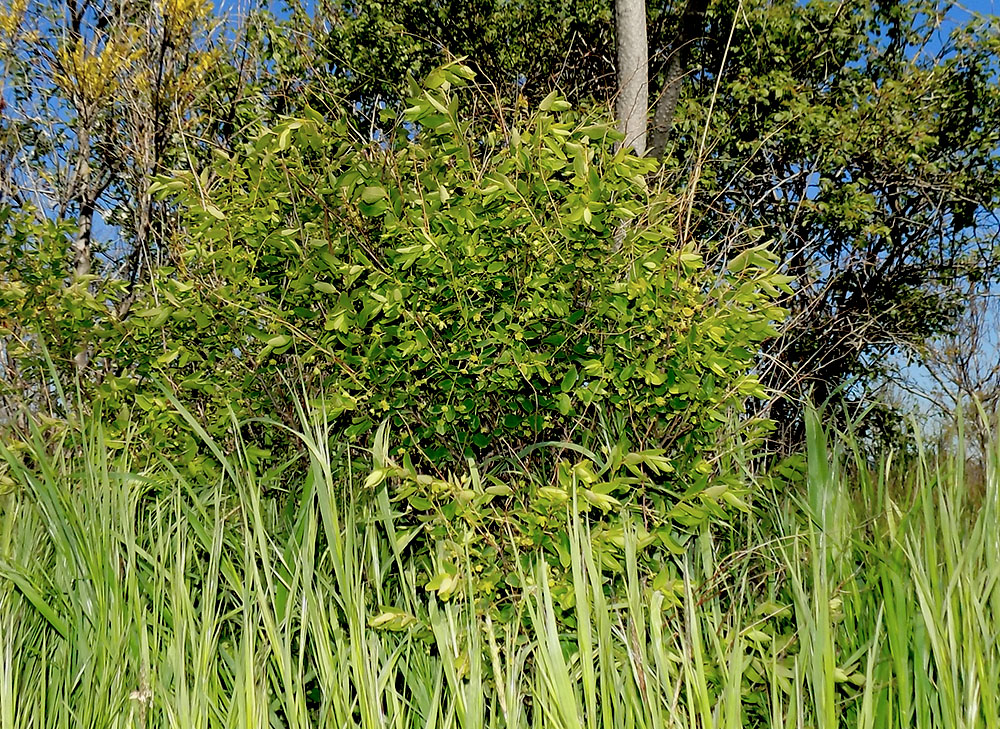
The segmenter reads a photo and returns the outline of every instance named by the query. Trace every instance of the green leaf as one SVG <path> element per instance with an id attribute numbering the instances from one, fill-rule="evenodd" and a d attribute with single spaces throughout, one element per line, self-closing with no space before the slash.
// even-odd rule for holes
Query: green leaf
<path id="1" fill-rule="evenodd" d="M 282 131 L 279 135 L 278 142 L 278 151 L 284 151 L 288 149 L 290 145 L 290 137 L 292 129 L 289 127 Z"/>
<path id="2" fill-rule="evenodd" d="M 447 600 L 460 584 L 460 579 L 457 575 L 457 569 L 450 565 L 446 565 L 426 583 L 425 588 L 428 591 L 437 592 L 440 598 Z"/>
<path id="3" fill-rule="evenodd" d="M 376 468 L 367 476 L 364 486 L 365 491 L 373 489 L 382 483 L 388 474 L 387 470 L 383 468 Z"/>
<path id="4" fill-rule="evenodd" d="M 217 207 L 214 204 L 205 202 L 204 206 L 204 210 L 210 214 L 210 215 L 219 220 L 225 220 L 226 218 L 225 214 Z"/>
<path id="5" fill-rule="evenodd" d="M 557 408 L 561 415 L 566 416 L 572 412 L 572 401 L 567 393 L 560 393 L 557 399 Z"/>
<path id="6" fill-rule="evenodd" d="M 162 365 L 167 365 L 173 362 L 180 354 L 180 349 L 175 349 L 160 356 L 156 359 L 157 364 Z"/>
<path id="7" fill-rule="evenodd" d="M 588 489 L 583 489 L 582 492 L 586 501 L 604 511 L 607 512 L 616 507 L 620 506 L 620 502 L 615 498 L 605 494 L 598 493 Z"/>
<path id="8" fill-rule="evenodd" d="M 552 90 L 540 103 L 538 108 L 542 111 L 549 111 L 552 107 L 554 103 L 558 98 L 558 93 L 556 90 Z"/>
<path id="9" fill-rule="evenodd" d="M 570 365 L 560 384 L 560 390 L 564 393 L 571 391 L 578 379 L 578 371 L 575 365 Z"/>
<path id="10" fill-rule="evenodd" d="M 369 627 L 377 629 L 394 631 L 396 632 L 405 630 L 409 627 L 420 622 L 415 616 L 404 610 L 392 607 L 383 607 L 379 614 L 370 618 L 368 622 Z"/>
<path id="11" fill-rule="evenodd" d="M 56 611 L 46 602 L 38 588 L 25 576 L 14 568 L 0 561 L 0 576 L 10 581 L 47 622 L 65 639 L 69 639 L 69 626 Z"/>
<path id="12" fill-rule="evenodd" d="M 372 204 L 387 197 L 386 191 L 383 187 L 377 186 L 368 186 L 363 189 L 361 196 L 362 201 L 368 204 Z"/>

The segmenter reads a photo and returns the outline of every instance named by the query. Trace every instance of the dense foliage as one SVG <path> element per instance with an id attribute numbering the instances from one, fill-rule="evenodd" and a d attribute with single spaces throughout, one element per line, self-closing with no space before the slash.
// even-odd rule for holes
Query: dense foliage
<path id="1" fill-rule="evenodd" d="M 732 406 L 759 388 L 750 373 L 755 348 L 770 335 L 781 312 L 769 301 L 786 282 L 766 248 L 754 249 L 720 273 L 704 267 L 704 250 L 675 243 L 672 199 L 650 193 L 643 178 L 653 165 L 613 148 L 614 134 L 605 124 L 584 121 L 553 95 L 543 101 L 539 112 L 477 137 L 456 89 L 471 73 L 459 65 L 432 72 L 427 89 L 412 99 L 390 141 L 377 145 L 352 143 L 343 126 L 326 124 L 318 117 L 285 121 L 198 178 L 188 177 L 187 202 L 203 212 L 200 224 L 187 229 L 185 272 L 199 282 L 217 274 L 225 289 L 199 284 L 193 289 L 199 297 L 244 304 L 258 342 L 234 342 L 243 357 L 281 369 L 296 361 L 315 374 L 339 413 L 351 410 L 349 432 L 367 432 L 385 414 L 392 413 L 395 427 L 412 429 L 412 443 L 433 446 L 435 434 L 466 447 L 486 448 L 493 443 L 529 444 L 543 436 L 565 437 L 578 417 L 599 410 L 647 442 L 680 441 L 690 433 L 695 450 Z M 166 303 L 143 314 L 154 319 L 173 309 Z"/>
<path id="2" fill-rule="evenodd" d="M 726 2 L 649 9 L 652 89 L 658 94 L 678 68 L 685 73 L 664 162 L 652 180 L 685 209 L 669 226 L 680 248 L 696 245 L 712 268 L 764 240 L 796 283 L 782 304 L 793 313 L 757 365 L 771 395 L 759 404 L 794 440 L 801 435 L 800 396 L 858 395 L 896 352 L 919 352 L 928 340 L 953 326 L 968 294 L 988 290 L 995 277 L 998 124 L 996 23 L 948 2 L 838 3 L 773 0 L 736 9 Z M 52 266 L 64 255 L 73 274 L 95 298 L 51 272 L 44 307 L 13 306 L 2 326 L 20 330 L 22 312 L 35 320 L 93 321 L 100 337 L 103 306 L 122 323 L 162 282 L 168 290 L 184 263 L 173 199 L 154 200 L 150 183 L 174 169 L 204 171 L 216 152 L 239 158 L 262 124 L 275 129 L 315 108 L 334 126 L 353 117 L 358 140 L 397 140 L 410 74 L 422 79 L 448 53 L 468 55 L 481 91 L 463 109 L 462 119 L 476 126 L 468 138 L 505 140 L 509 123 L 558 88 L 596 120 L 613 90 L 611 3 L 489 2 L 332 2 L 253 15 L 240 25 L 215 34 L 210 6 L 189 0 L 112 9 L 74 2 L 69 10 L 43 0 L 14 3 L 0 18 L 0 49 L 7 109 L 0 124 L 0 196 L 21 230 L 8 229 L 6 248 L 15 258 L 26 234 L 47 251 Z M 95 361 L 84 343 L 71 353 L 70 339 L 88 336 L 68 329 L 59 334 L 57 368 L 120 389 L 115 377 L 135 371 L 137 354 Z M 5 335 L 13 353 L 0 384 L 8 408 L 25 392 L 41 398 L 52 388 L 18 363 L 25 352 L 41 363 L 40 340 L 19 333 Z M 44 232 L 42 218 L 53 221 L 60 233 Z"/>
<path id="3" fill-rule="evenodd" d="M 949 451 L 872 452 L 873 411 L 893 423 L 889 407 L 826 410 L 849 424 L 831 446 L 807 397 L 863 401 L 887 358 L 949 330 L 970 292 L 994 286 L 1000 162 L 1000 38 L 995 23 L 938 0 L 691 1 L 649 10 L 655 153 L 641 157 L 624 148 L 606 106 L 615 89 L 611 0 L 329 0 L 231 19 L 201 0 L 110 3 L 87 0 L 15 0 L 0 12 L 0 726 L 488 727 L 999 726 L 998 467 L 985 424 L 967 455 L 960 412 Z"/>
<path id="4" fill-rule="evenodd" d="M 326 123 L 318 114 L 287 120 L 196 174 L 178 174 L 153 186 L 194 212 L 173 244 L 179 247 L 178 266 L 158 269 L 156 284 L 123 321 L 106 302 L 123 295 L 124 288 L 104 287 L 94 296 L 83 281 L 66 289 L 56 271 L 68 237 L 18 218 L 9 222 L 6 307 L 21 339 L 40 336 L 58 361 L 67 362 L 83 348 L 103 371 L 95 392 L 114 410 L 133 400 L 154 419 L 169 406 L 147 379 L 158 372 L 206 409 L 214 433 L 228 428 L 230 407 L 239 418 L 271 412 L 288 417 L 279 372 L 325 396 L 328 417 L 341 419 L 345 435 L 369 434 L 386 414 L 432 462 L 444 458 L 443 442 L 469 453 L 570 437 L 575 425 L 597 423 L 597 414 L 644 446 L 666 447 L 692 465 L 715 443 L 712 433 L 747 395 L 763 395 L 751 371 L 757 346 L 771 335 L 782 311 L 771 302 L 788 281 L 765 248 L 752 248 L 721 271 L 705 267 L 705 249 L 675 243 L 676 201 L 649 191 L 644 178 L 655 164 L 613 149 L 614 132 L 569 110 L 566 103 L 551 95 L 536 114 L 511 118 L 509 127 L 475 136 L 456 90 L 472 73 L 460 65 L 435 70 L 386 142 L 357 141 L 347 122 Z M 20 371 L 44 378 L 45 360 L 23 358 Z M 44 317 L 39 312 L 63 307 L 65 314 Z"/>
<path id="5" fill-rule="evenodd" d="M 801 401 L 806 396 L 869 400 L 866 392 L 883 381 L 884 364 L 900 353 L 919 354 L 927 340 L 951 329 L 969 296 L 988 290 L 997 277 L 996 214 L 1000 197 L 1000 69 L 997 19 L 978 15 L 955 3 L 930 0 L 879 3 L 778 0 L 745 4 L 694 1 L 649 6 L 651 106 L 657 106 L 680 57 L 683 82 L 662 170 L 666 187 L 688 197 L 693 210 L 677 228 L 681 239 L 718 241 L 722 255 L 736 256 L 748 239 L 731 240 L 733 232 L 759 231 L 798 282 L 786 303 L 793 315 L 762 361 L 761 374 L 772 392 L 788 394 L 761 404 L 794 442 L 801 440 Z M 305 98 L 347 99 L 369 125 L 380 126 L 375 108 L 400 104 L 406 71 L 424 67 L 439 50 L 469 55 L 501 97 L 539 99 L 554 87 L 574 99 L 602 105 L 615 94 L 611 0 L 554 8 L 547 2 L 481 3 L 478 18 L 459 14 L 456 24 L 442 21 L 455 12 L 451 2 L 412 3 L 395 1 L 351 3 L 356 14 L 335 3 L 320 6 L 311 25 L 299 15 L 272 28 L 304 27 L 313 44 L 299 40 L 295 51 L 310 69 L 288 68 Z M 679 17 L 696 6 L 701 11 L 692 39 L 677 48 Z M 372 28 L 396 30 L 372 38 Z M 263 52 L 288 43 L 275 39 Z"/>

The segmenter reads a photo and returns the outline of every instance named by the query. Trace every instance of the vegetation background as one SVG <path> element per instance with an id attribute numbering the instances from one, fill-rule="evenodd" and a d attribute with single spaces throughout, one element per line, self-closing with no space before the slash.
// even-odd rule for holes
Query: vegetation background
<path id="1" fill-rule="evenodd" d="M 1000 388 L 995 339 L 1000 136 L 1000 30 L 996 17 L 938 0 L 636 3 L 553 0 L 325 2 L 230 12 L 200 1 L 8 0 L 0 19 L 0 726 L 464 726 L 994 726 L 999 724 L 996 409 Z M 916 393 L 925 421 L 906 421 Z"/>

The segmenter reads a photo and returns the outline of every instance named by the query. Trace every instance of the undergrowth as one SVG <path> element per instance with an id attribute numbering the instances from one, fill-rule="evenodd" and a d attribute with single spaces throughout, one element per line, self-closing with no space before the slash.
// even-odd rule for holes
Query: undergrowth
<path id="1" fill-rule="evenodd" d="M 514 568 L 503 611 L 474 586 L 480 565 L 470 556 L 443 570 L 444 553 L 414 553 L 414 528 L 394 497 L 398 479 L 382 467 L 366 484 L 351 482 L 322 425 L 304 426 L 299 435 L 308 453 L 308 467 L 295 483 L 275 471 L 257 474 L 241 449 L 228 454 L 207 439 L 220 464 L 219 479 L 197 481 L 152 454 L 140 461 L 126 443 L 109 441 L 96 421 L 52 444 L 41 435 L 1 447 L 5 467 L 0 504 L 0 729 L 27 727 L 516 727 L 993 727 L 1000 724 L 1000 589 L 1000 497 L 994 451 L 973 504 L 963 476 L 964 456 L 918 452 L 915 457 L 866 462 L 848 433 L 827 434 L 815 413 L 810 416 L 806 474 L 797 488 L 761 479 L 745 513 L 724 526 L 707 526 L 671 557 L 671 580 L 645 569 L 642 524 L 627 516 L 619 545 L 594 540 L 580 485 L 574 482 L 559 517 L 569 550 L 565 574 L 556 579 L 547 559 Z"/>

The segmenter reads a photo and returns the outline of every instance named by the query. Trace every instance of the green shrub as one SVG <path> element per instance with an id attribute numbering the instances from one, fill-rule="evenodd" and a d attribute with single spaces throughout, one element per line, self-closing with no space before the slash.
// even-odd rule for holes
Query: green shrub
<path id="1" fill-rule="evenodd" d="M 705 487 L 720 427 L 749 395 L 763 395 L 752 371 L 757 350 L 782 314 L 773 297 L 787 284 L 770 252 L 747 241 L 727 242 L 744 250 L 723 268 L 705 262 L 721 258 L 715 248 L 678 240 L 674 227 L 682 204 L 650 189 L 646 179 L 657 164 L 614 148 L 618 136 L 606 122 L 582 117 L 553 95 L 534 114 L 482 112 L 467 68 L 453 64 L 434 71 L 396 122 L 394 137 L 368 140 L 342 120 L 329 122 L 314 112 L 282 123 L 202 170 L 159 180 L 154 187 L 179 207 L 181 234 L 169 243 L 171 265 L 157 268 L 133 289 L 111 275 L 66 282 L 67 228 L 38 223 L 31 215 L 6 215 L 0 253 L 13 263 L 3 272 L 0 317 L 5 351 L 29 386 L 11 382 L 6 393 L 50 393 L 53 374 L 72 381 L 76 355 L 87 353 L 80 394 L 125 425 L 137 408 L 147 436 L 195 469 L 211 466 L 202 449 L 179 425 L 175 411 L 154 380 L 164 381 L 216 437 L 226 435 L 233 415 L 243 423 L 262 416 L 295 424 L 287 382 L 301 382 L 310 393 L 324 393 L 323 410 L 341 435 L 367 442 L 378 423 L 388 416 L 404 447 L 422 462 L 442 466 L 468 455 L 510 454 L 541 440 L 572 440 L 603 422 L 613 441 L 626 436 L 631 450 L 663 449 L 673 468 Z M 274 428 L 257 428 L 254 460 L 278 445 Z M 48 370 L 43 344 L 57 366 Z"/>
<path id="2" fill-rule="evenodd" d="M 599 413 L 625 427 L 642 445 L 665 445 L 695 460 L 713 441 L 713 431 L 746 396 L 761 392 L 751 372 L 758 344 L 773 334 L 772 323 L 782 315 L 771 298 L 787 281 L 765 248 L 751 248 L 722 271 L 707 267 L 700 247 L 678 242 L 673 226 L 680 205 L 649 190 L 646 179 L 656 163 L 615 149 L 616 133 L 605 123 L 588 123 L 552 95 L 531 116 L 504 121 L 485 131 L 461 103 L 471 72 L 458 64 L 437 69 L 399 118 L 394 138 L 360 142 L 344 122 L 327 123 L 317 114 L 286 120 L 211 169 L 161 182 L 162 189 L 177 191 L 192 217 L 183 246 L 184 267 L 170 277 L 193 283 L 182 298 L 173 282 L 173 298 L 141 313 L 148 327 L 174 327 L 178 318 L 230 316 L 222 331 L 226 359 L 254 363 L 259 382 L 237 381 L 238 394 L 248 405 L 277 374 L 300 366 L 310 387 L 327 392 L 325 406 L 349 437 L 369 433 L 384 416 L 429 460 L 521 447 L 542 439 L 565 439 L 581 421 L 595 423 Z M 224 369 L 199 374 L 223 389 L 232 383 Z M 204 345 L 187 341 L 180 351 Z"/>

